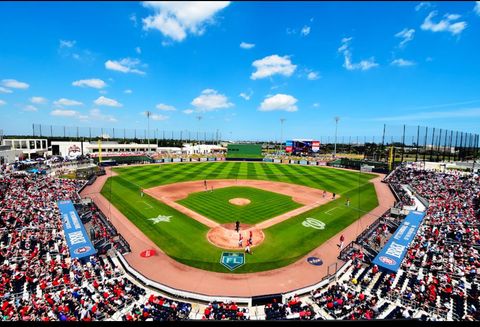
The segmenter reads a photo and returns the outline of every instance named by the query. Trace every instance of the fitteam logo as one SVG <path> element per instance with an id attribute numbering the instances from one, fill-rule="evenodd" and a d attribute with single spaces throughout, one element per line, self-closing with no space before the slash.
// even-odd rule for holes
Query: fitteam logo
<path id="1" fill-rule="evenodd" d="M 326 225 L 326 224 L 321 221 L 314 218 L 308 217 L 310 218 L 306 218 L 306 220 L 302 222 L 302 225 L 305 227 L 310 227 L 316 229 L 322 230 L 325 229 Z"/>
<path id="2" fill-rule="evenodd" d="M 79 248 L 74 251 L 75 254 L 80 254 L 85 253 L 91 250 L 91 247 L 89 246 L 84 246 Z"/>
<path id="3" fill-rule="evenodd" d="M 380 259 L 379 260 L 384 263 L 388 265 L 396 265 L 396 261 L 393 259 L 383 256 L 382 256 L 378 258 Z"/>

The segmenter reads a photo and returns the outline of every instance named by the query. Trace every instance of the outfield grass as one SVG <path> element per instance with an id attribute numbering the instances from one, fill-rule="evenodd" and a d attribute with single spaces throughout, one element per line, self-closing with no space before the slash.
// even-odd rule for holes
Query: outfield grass
<path id="1" fill-rule="evenodd" d="M 279 215 L 297 208 L 301 207 L 302 205 L 292 200 L 291 197 L 250 187 L 228 187 L 213 190 L 213 192 L 207 192 L 203 191 L 190 194 L 187 198 L 177 201 L 179 203 L 219 223 L 230 223 L 238 221 L 245 224 L 254 224 Z M 248 205 L 242 206 L 234 205 L 228 202 L 233 198 L 245 198 L 251 201 Z"/>
<path id="2" fill-rule="evenodd" d="M 374 175 L 351 171 L 320 167 L 299 166 L 268 163 L 234 162 L 185 163 L 113 168 L 120 175 L 109 178 L 101 193 L 167 254 L 174 259 L 185 264 L 202 269 L 220 272 L 231 272 L 219 263 L 222 250 L 210 244 L 206 238 L 208 228 L 189 217 L 147 195 L 140 197 L 140 188 L 144 188 L 184 181 L 194 180 L 236 178 L 241 179 L 256 179 L 286 182 L 322 189 L 342 195 L 341 198 L 301 214 L 264 230 L 265 240 L 262 244 L 254 248 L 254 255 L 246 255 L 246 264 L 232 272 L 241 273 L 264 271 L 286 266 L 296 261 L 378 205 L 374 185 L 368 182 Z M 308 217 L 318 219 L 326 224 L 324 231 L 303 226 L 302 222 Z M 163 222 L 155 224 L 149 220 L 159 215 L 171 216 L 170 222 Z M 345 200 L 348 196 L 351 202 L 350 207 L 345 207 Z"/>

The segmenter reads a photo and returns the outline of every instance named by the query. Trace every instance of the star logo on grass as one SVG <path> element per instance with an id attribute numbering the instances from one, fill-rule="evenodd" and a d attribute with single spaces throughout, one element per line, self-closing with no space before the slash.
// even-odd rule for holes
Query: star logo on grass
<path id="1" fill-rule="evenodd" d="M 154 218 L 147 219 L 150 220 L 155 224 L 162 222 L 170 222 L 170 218 L 173 216 L 169 216 L 159 215 L 158 217 Z"/>

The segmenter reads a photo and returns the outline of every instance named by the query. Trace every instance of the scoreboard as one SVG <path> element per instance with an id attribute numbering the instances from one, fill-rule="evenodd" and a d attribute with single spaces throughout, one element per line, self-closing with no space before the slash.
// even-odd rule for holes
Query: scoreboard
<path id="1" fill-rule="evenodd" d="M 285 152 L 295 154 L 301 154 L 316 153 L 319 151 L 320 147 L 320 142 L 316 140 L 306 139 L 294 139 L 292 140 L 287 140 L 286 143 L 285 148 Z"/>

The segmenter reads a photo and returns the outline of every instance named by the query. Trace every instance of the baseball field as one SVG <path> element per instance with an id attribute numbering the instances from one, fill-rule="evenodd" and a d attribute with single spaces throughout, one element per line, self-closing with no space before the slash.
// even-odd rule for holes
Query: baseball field
<path id="1" fill-rule="evenodd" d="M 109 178 L 100 193 L 105 197 L 170 257 L 184 264 L 206 270 L 220 272 L 231 272 L 220 263 L 220 257 L 225 250 L 212 244 L 207 237 L 210 227 L 156 198 L 141 192 L 159 186 L 191 181 L 200 181 L 196 184 L 202 185 L 204 180 L 256 180 L 289 183 L 337 194 L 336 199 L 318 206 L 263 229 L 264 239 L 258 246 L 254 246 L 252 255 L 246 255 L 246 263 L 232 272 L 243 273 L 265 271 L 285 266 L 295 262 L 345 228 L 378 205 L 375 189 L 369 180 L 377 175 L 323 167 L 250 162 L 205 162 L 203 163 L 181 163 L 124 167 L 112 168 L 117 175 Z M 232 223 L 238 220 L 242 223 L 253 225 L 267 221 L 273 217 L 301 209 L 303 205 L 275 189 L 267 191 L 252 187 L 232 186 L 191 193 L 175 202 L 219 224 Z M 233 198 L 249 199 L 249 205 L 237 206 L 228 201 Z M 307 219 L 319 221 L 324 228 L 315 228 L 305 223 Z M 350 202 L 347 207 L 346 198 Z"/>

